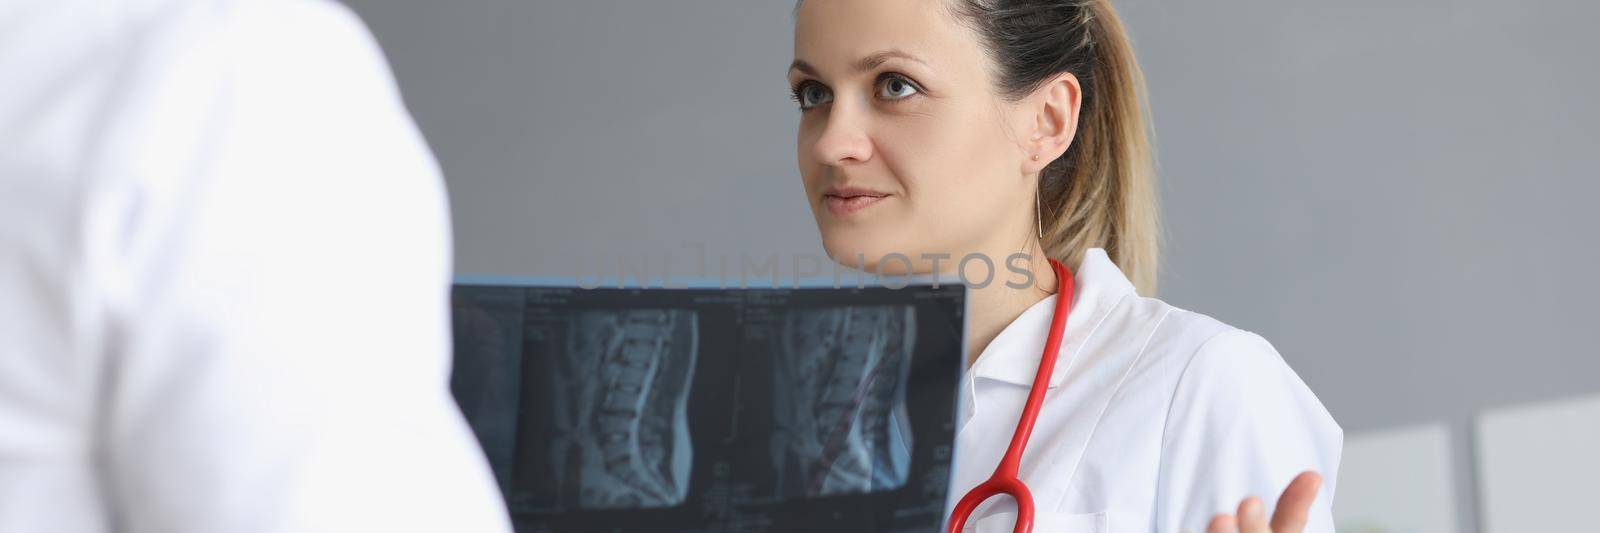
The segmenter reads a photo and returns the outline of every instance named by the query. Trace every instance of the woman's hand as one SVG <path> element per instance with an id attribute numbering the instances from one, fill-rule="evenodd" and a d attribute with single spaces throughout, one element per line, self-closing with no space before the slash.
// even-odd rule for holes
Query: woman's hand
<path id="1" fill-rule="evenodd" d="M 1252 496 L 1245 498 L 1238 507 L 1237 515 L 1217 514 L 1210 523 L 1206 533 L 1301 533 L 1307 522 L 1309 510 L 1322 481 L 1320 475 L 1314 471 L 1304 471 L 1293 480 L 1280 497 L 1269 524 L 1263 513 L 1263 504 L 1259 497 Z"/>

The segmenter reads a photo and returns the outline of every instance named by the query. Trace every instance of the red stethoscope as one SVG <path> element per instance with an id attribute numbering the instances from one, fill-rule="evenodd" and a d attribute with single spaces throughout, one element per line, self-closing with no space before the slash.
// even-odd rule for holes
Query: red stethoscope
<path id="1" fill-rule="evenodd" d="M 948 522 L 947 533 L 959 533 L 976 507 L 991 497 L 1002 494 L 1010 495 L 1015 501 L 1017 508 L 1017 518 L 1013 529 L 1014 533 L 1031 533 L 1034 515 L 1034 502 L 1030 491 L 1018 477 L 1019 463 L 1038 416 L 1056 361 L 1066 322 L 1074 294 L 1074 278 L 1057 259 L 1049 258 L 1049 262 L 1057 277 L 1059 288 L 1049 333 L 1030 392 L 1007 450 L 990 478 L 972 489 L 957 503 Z"/>

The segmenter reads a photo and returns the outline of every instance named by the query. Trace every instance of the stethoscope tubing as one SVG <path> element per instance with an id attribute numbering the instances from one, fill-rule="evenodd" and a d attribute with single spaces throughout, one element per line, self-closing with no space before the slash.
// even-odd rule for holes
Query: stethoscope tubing
<path id="1" fill-rule="evenodd" d="M 1017 518 L 1013 529 L 1014 533 L 1031 533 L 1035 509 L 1031 492 L 1018 476 L 1020 461 L 1035 424 L 1054 370 L 1067 319 L 1075 292 L 1073 275 L 1058 261 L 1049 257 L 1049 262 L 1058 280 L 1058 294 L 1048 336 L 1030 392 L 1007 450 L 991 477 L 964 495 L 954 508 L 946 529 L 946 533 L 959 533 L 978 505 L 991 497 L 1002 494 L 1011 496 L 1017 504 Z"/>

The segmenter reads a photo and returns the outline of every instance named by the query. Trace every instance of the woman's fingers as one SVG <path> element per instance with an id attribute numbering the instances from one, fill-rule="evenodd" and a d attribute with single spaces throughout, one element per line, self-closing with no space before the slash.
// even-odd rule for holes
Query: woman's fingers
<path id="1" fill-rule="evenodd" d="M 1320 487 L 1322 479 L 1317 472 L 1308 470 L 1298 475 L 1282 493 L 1272 517 L 1271 531 L 1275 533 L 1300 533 L 1307 523 L 1310 507 Z"/>
<path id="2" fill-rule="evenodd" d="M 1237 510 L 1237 520 L 1240 533 L 1275 533 L 1270 529 L 1261 499 L 1253 495 L 1242 500 Z"/>
<path id="3" fill-rule="evenodd" d="M 1310 507 L 1320 487 L 1322 479 L 1316 471 L 1304 471 L 1297 476 L 1282 493 L 1269 523 L 1264 513 L 1264 505 L 1259 497 L 1251 496 L 1241 501 L 1237 509 L 1237 515 L 1217 514 L 1208 525 L 1207 533 L 1302 533 L 1308 519 Z"/>
<path id="4" fill-rule="evenodd" d="M 1239 533 L 1236 522 L 1233 516 L 1225 514 L 1217 514 L 1212 520 L 1208 526 L 1207 533 Z"/>

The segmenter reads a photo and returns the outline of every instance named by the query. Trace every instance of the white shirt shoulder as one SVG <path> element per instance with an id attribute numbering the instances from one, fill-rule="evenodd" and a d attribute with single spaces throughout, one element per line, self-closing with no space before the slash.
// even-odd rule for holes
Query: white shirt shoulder
<path id="1" fill-rule="evenodd" d="M 1242 498 L 1252 495 L 1261 497 L 1269 513 L 1285 486 L 1303 470 L 1317 470 L 1324 480 L 1311 511 L 1306 533 L 1333 533 L 1332 505 L 1344 432 L 1316 396 L 1267 339 L 1254 332 L 1228 326 L 1201 341 L 1188 358 L 1174 358 L 1184 364 L 1173 385 L 1171 401 L 1164 419 L 1158 487 L 1157 529 L 1162 531 L 1203 530 L 1212 515 L 1234 512 Z M 1215 321 L 1200 314 L 1203 323 Z"/>
<path id="2" fill-rule="evenodd" d="M 431 531 L 509 531 L 508 518 L 485 462 L 448 393 L 450 226 L 439 169 L 407 111 L 375 40 L 354 14 L 335 2 L 311 0 L 0 1 L 0 234 L 0 406 L 0 531 L 102 532 Z"/>

